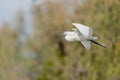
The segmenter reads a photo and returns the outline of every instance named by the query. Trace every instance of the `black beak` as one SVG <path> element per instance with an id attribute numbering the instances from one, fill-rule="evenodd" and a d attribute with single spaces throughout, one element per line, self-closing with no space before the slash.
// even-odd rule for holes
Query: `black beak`
<path id="1" fill-rule="evenodd" d="M 61 35 L 65 35 L 64 32 L 59 32 L 56 34 Z"/>

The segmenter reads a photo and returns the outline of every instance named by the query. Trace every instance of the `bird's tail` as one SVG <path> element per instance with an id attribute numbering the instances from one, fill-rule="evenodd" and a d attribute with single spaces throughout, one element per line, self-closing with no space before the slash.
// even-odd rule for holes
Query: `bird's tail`
<path id="1" fill-rule="evenodd" d="M 105 44 L 101 44 L 93 40 L 88 40 L 92 42 L 105 48 L 107 48 L 107 45 Z"/>

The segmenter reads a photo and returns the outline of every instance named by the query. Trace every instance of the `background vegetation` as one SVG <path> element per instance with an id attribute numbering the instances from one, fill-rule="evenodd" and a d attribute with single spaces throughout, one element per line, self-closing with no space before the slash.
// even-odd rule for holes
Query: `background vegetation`
<path id="1" fill-rule="evenodd" d="M 19 14 L 17 15 L 15 28 L 11 28 L 12 24 L 5 22 L 4 24 L 0 30 L 0 80 L 120 80 L 120 14 L 120 1 L 118 0 L 62 0 L 45 0 L 40 4 L 34 4 L 34 1 L 31 7 L 31 15 L 32 19 L 33 31 L 31 36 L 27 35 L 26 40 L 22 41 L 20 37 L 22 35 L 24 35 L 24 14 L 22 11 L 18 12 Z M 71 22 L 76 22 L 90 26 L 94 29 L 95 36 L 99 36 L 99 41 L 107 43 L 108 47 L 109 48 L 105 49 L 96 45 L 92 45 L 92 46 L 91 50 L 87 51 L 83 47 L 80 42 L 68 42 L 64 40 L 63 36 L 59 35 L 59 32 L 62 32 L 66 30 L 71 30 L 72 26 Z"/>

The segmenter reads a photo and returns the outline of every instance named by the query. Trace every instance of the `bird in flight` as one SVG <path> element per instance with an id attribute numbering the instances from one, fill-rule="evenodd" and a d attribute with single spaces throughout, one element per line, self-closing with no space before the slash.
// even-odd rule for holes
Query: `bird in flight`
<path id="1" fill-rule="evenodd" d="M 72 31 L 66 31 L 62 33 L 65 37 L 66 40 L 69 41 L 80 41 L 86 49 L 90 49 L 91 47 L 91 42 L 96 44 L 105 48 L 108 47 L 104 44 L 101 44 L 96 41 L 97 39 L 97 37 L 93 37 L 92 34 L 93 36 L 93 30 L 89 27 L 81 24 L 75 23 L 71 23 L 73 24 L 75 28 L 72 29 Z"/>

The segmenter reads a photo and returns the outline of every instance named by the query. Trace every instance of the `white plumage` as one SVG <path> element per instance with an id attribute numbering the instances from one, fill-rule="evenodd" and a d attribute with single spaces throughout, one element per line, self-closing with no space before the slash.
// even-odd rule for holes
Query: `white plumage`
<path id="1" fill-rule="evenodd" d="M 75 28 L 73 29 L 71 30 L 73 31 L 65 31 L 63 34 L 65 35 L 65 39 L 68 41 L 80 41 L 86 49 L 90 49 L 91 47 L 91 42 L 92 42 L 103 47 L 107 47 L 103 44 L 101 44 L 97 42 L 96 43 L 97 37 L 93 37 L 92 34 L 93 34 L 93 30 L 87 26 L 81 24 L 75 23 L 71 23 L 73 24 Z"/>

